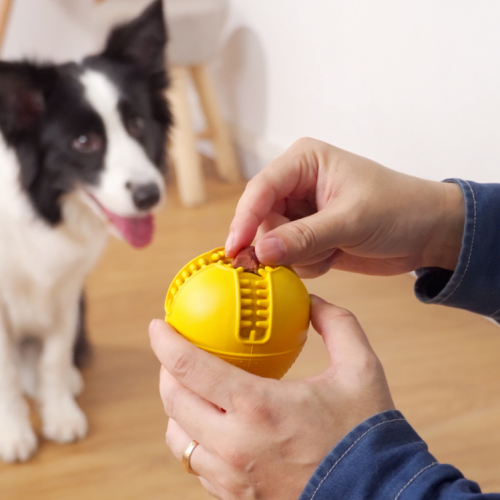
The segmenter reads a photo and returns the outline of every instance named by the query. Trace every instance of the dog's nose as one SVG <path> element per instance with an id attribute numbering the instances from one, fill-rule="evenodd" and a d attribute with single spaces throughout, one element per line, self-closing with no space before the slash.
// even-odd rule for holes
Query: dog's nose
<path id="1" fill-rule="evenodd" d="M 160 199 L 160 189 L 156 183 L 151 183 L 145 184 L 130 185 L 133 200 L 136 207 L 141 210 L 146 210 L 152 207 L 158 203 Z"/>

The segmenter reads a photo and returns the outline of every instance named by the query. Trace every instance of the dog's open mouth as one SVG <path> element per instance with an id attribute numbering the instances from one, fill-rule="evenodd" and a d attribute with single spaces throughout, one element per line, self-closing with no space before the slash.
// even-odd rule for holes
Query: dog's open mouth
<path id="1" fill-rule="evenodd" d="M 151 213 L 143 216 L 122 217 L 106 209 L 89 191 L 83 190 L 92 203 L 93 209 L 109 222 L 119 237 L 123 238 L 127 242 L 132 246 L 136 248 L 142 248 L 150 244 L 152 240 L 155 227 L 154 224 L 154 217 Z"/>
<path id="2" fill-rule="evenodd" d="M 151 243 L 154 231 L 154 216 L 150 214 L 139 217 L 122 217 L 115 214 L 100 205 L 101 210 L 103 211 L 109 221 L 126 241 L 132 246 L 136 248 L 143 248 Z"/>

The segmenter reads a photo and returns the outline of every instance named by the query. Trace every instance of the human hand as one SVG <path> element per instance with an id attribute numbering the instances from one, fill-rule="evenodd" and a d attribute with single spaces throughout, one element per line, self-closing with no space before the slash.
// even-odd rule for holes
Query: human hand
<path id="1" fill-rule="evenodd" d="M 150 337 L 153 350 L 162 364 L 160 379 L 160 391 L 166 413 L 170 417 L 166 437 L 167 443 L 178 461 L 193 439 L 199 443 L 191 455 L 191 466 L 208 492 L 222 500 L 291 500 L 297 498 L 324 457 L 349 431 L 371 416 L 394 407 L 382 367 L 354 315 L 312 296 L 312 325 L 322 335 L 331 359 L 331 366 L 321 374 L 298 382 L 280 381 L 258 377 L 233 366 L 191 344 L 160 319 L 150 325 Z"/>
<path id="2" fill-rule="evenodd" d="M 457 263 L 462 241 L 465 212 L 463 197 L 457 184 L 434 182 L 406 175 L 386 168 L 370 160 L 313 139 L 300 139 L 250 181 L 238 204 L 226 244 L 226 254 L 232 258 L 241 248 L 250 245 L 257 233 L 256 252 L 259 260 L 266 264 L 293 265 L 300 277 L 314 277 L 334 268 L 367 274 L 386 275 L 401 274 L 422 267 L 441 267 L 453 270 Z"/>

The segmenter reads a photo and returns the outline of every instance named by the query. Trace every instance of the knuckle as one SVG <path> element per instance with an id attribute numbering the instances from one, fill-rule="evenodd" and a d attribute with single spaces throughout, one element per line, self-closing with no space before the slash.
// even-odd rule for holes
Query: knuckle
<path id="1" fill-rule="evenodd" d="M 168 373 L 163 366 L 160 373 L 160 382 L 159 386 L 160 396 L 163 403 L 165 413 L 169 416 L 173 415 L 172 414 L 173 408 L 173 400 L 175 392 L 175 388 L 171 380 L 168 375 Z"/>
<path id="2" fill-rule="evenodd" d="M 176 393 L 178 393 L 174 390 L 170 391 L 164 395 L 163 399 L 164 409 L 165 413 L 170 417 L 174 416 L 175 409 Z"/>
<path id="3" fill-rule="evenodd" d="M 260 193 L 273 186 L 272 180 L 270 176 L 270 170 L 272 170 L 274 165 L 272 161 L 262 170 L 248 181 L 244 191 L 246 193 Z"/>
<path id="4" fill-rule="evenodd" d="M 332 318 L 337 319 L 356 320 L 357 322 L 356 318 L 352 312 L 344 308 L 336 306 L 332 312 Z"/>
<path id="5" fill-rule="evenodd" d="M 310 405 L 311 401 L 321 396 L 320 391 L 315 384 L 312 384 L 308 381 L 300 381 L 294 382 L 293 390 L 288 396 L 289 402 L 296 407 L 306 407 Z"/>
<path id="6" fill-rule="evenodd" d="M 194 362 L 194 357 L 191 352 L 183 351 L 176 351 L 171 356 L 171 361 L 170 366 L 173 374 L 178 378 L 184 379 L 188 377 L 193 369 Z"/>
<path id="7" fill-rule="evenodd" d="M 247 414 L 251 421 L 258 423 L 262 425 L 271 425 L 276 421 L 273 410 L 264 402 L 255 402 L 255 401 L 250 404 L 248 404 L 246 410 Z"/>
<path id="8" fill-rule="evenodd" d="M 225 448 L 221 454 L 223 459 L 230 467 L 232 469 L 238 472 L 243 472 L 247 473 L 252 471 L 255 465 L 255 461 L 251 457 L 249 453 L 238 448 L 234 446 L 230 446 Z"/>
<path id="9" fill-rule="evenodd" d="M 317 247 L 317 238 L 315 233 L 311 227 L 307 224 L 299 220 L 294 222 L 292 227 L 283 226 L 291 231 L 293 240 L 296 247 L 299 252 L 309 252 L 314 251 Z"/>
<path id="10" fill-rule="evenodd" d="M 250 179 L 247 183 L 245 187 L 244 192 L 245 194 L 254 191 L 256 185 L 260 182 L 260 178 L 264 175 L 263 172 L 265 171 L 261 171 L 255 176 Z"/>
<path id="11" fill-rule="evenodd" d="M 257 415 L 260 421 L 268 426 L 275 427 L 279 421 L 281 413 L 279 408 L 277 408 L 275 404 L 271 404 L 270 400 L 267 398 L 262 401 L 262 402 L 257 409 Z"/>
<path id="12" fill-rule="evenodd" d="M 358 323 L 356 316 L 350 311 L 344 308 L 331 304 L 326 304 L 322 306 L 325 308 L 322 313 L 327 321 L 334 323 L 342 322 Z"/>
<path id="13" fill-rule="evenodd" d="M 319 141 L 310 137 L 305 136 L 296 140 L 292 145 L 292 147 L 302 150 L 305 149 L 309 149 L 314 147 Z"/>
<path id="14" fill-rule="evenodd" d="M 254 387 L 249 384 L 241 386 L 240 391 L 233 393 L 228 394 L 229 402 L 231 407 L 240 409 L 245 410 L 249 406 L 253 404 L 254 397 Z"/>
<path id="15" fill-rule="evenodd" d="M 178 382 L 170 375 L 165 375 L 160 382 L 160 393 L 165 413 L 170 417 L 175 417 L 179 399 L 182 395 L 182 385 Z"/>
<path id="16" fill-rule="evenodd" d="M 268 391 L 254 385 L 250 385 L 243 391 L 241 391 L 240 395 L 236 396 L 235 405 L 245 416 L 247 423 L 264 427 L 274 427 L 279 419 L 278 413 L 269 396 Z"/>
<path id="17" fill-rule="evenodd" d="M 272 171 L 275 167 L 276 163 L 275 162 L 271 162 L 258 174 L 249 181 L 250 189 L 253 191 L 261 191 L 264 189 L 268 189 L 275 190 L 273 179 Z"/>

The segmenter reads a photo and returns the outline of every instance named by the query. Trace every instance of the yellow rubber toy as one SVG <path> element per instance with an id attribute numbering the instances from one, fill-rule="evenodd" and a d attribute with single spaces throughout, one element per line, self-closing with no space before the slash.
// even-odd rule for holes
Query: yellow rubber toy
<path id="1" fill-rule="evenodd" d="M 168 290 L 165 303 L 166 321 L 185 337 L 199 347 L 249 372 L 265 377 L 279 379 L 288 371 L 301 351 L 306 340 L 310 316 L 310 298 L 304 285 L 292 269 L 287 267 L 259 266 L 258 273 L 245 272 L 242 268 L 234 269 L 229 258 L 225 257 L 224 248 L 217 248 L 192 260 L 177 274 Z"/>

